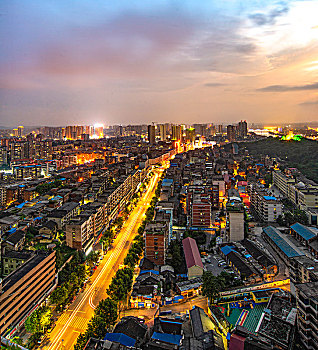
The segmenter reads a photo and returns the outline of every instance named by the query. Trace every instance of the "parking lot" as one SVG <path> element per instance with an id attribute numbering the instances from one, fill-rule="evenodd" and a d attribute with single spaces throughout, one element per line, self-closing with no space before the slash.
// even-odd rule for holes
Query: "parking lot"
<path id="1" fill-rule="evenodd" d="M 212 272 L 213 276 L 217 276 L 222 272 L 234 273 L 234 270 L 230 267 L 228 267 L 226 263 L 222 257 L 220 255 L 216 254 L 210 254 L 202 258 L 202 261 L 206 270 Z"/>

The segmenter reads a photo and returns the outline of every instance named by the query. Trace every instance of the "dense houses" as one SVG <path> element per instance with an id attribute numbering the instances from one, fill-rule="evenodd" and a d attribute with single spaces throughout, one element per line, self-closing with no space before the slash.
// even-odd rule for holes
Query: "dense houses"
<path id="1" fill-rule="evenodd" d="M 151 323 L 134 316 L 121 317 L 102 339 L 89 338 L 85 349 L 228 349 L 290 349 L 297 331 L 302 346 L 307 349 L 317 349 L 317 294 L 318 272 L 317 185 L 304 179 L 295 169 L 280 170 L 277 161 L 267 156 L 256 160 L 240 148 L 239 143 L 248 141 L 246 122 L 242 121 L 236 125 L 229 125 L 226 129 L 200 124 L 185 129 L 180 125 L 119 126 L 95 131 L 83 126 L 69 126 L 62 130 L 48 128 L 42 130 L 44 135 L 19 136 L 2 140 L 0 158 L 8 171 L 1 173 L 0 191 L 2 247 L 2 266 L 0 327 L 14 332 L 28 316 L 56 286 L 56 260 L 54 248 L 61 239 L 66 246 L 88 255 L 101 236 L 127 208 L 152 168 L 162 164 L 167 165 L 160 187 L 160 194 L 143 233 L 144 254 L 135 268 L 131 291 L 127 299 L 127 305 L 134 315 L 142 315 L 144 309 L 154 317 Z M 184 303 L 201 295 L 207 270 L 216 281 L 223 281 L 226 289 L 215 299 L 209 298 L 203 308 L 196 306 L 187 312 L 163 311 L 169 308 L 182 311 Z M 293 207 L 305 212 L 305 220 L 285 226 L 278 224 L 284 215 L 292 215 Z M 204 143 L 211 135 L 217 144 Z M 52 144 L 48 139 L 54 135 L 58 140 Z M 92 132 L 101 137 L 94 140 L 90 138 Z M 279 288 L 290 284 L 290 290 Z M 112 138 L 102 138 L 104 132 Z"/>

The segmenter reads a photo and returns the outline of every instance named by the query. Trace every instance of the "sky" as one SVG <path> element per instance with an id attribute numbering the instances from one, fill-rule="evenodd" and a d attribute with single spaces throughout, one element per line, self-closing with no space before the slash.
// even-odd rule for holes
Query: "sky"
<path id="1" fill-rule="evenodd" d="M 149 1 L 119 0 L 1 0 L 0 8 L 0 125 L 8 126 L 27 125 L 62 125 L 103 123 L 104 125 L 161 122 L 186 123 L 235 123 L 242 119 L 252 122 L 270 123 L 306 122 L 318 120 L 318 1 L 224 0 L 153 0 Z"/>

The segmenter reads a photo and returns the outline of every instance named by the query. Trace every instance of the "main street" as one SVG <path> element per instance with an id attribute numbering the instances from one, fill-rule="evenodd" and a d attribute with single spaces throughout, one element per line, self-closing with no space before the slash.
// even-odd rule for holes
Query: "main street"
<path id="1" fill-rule="evenodd" d="M 94 310 L 99 301 L 107 296 L 106 291 L 114 275 L 121 265 L 127 253 L 141 223 L 150 201 L 153 195 L 160 176 L 164 169 L 155 169 L 146 191 L 142 196 L 137 205 L 133 210 L 114 242 L 113 247 L 109 250 L 92 276 L 90 283 L 84 292 L 79 294 L 75 300 L 70 306 L 59 318 L 55 327 L 48 338 L 43 343 L 39 349 L 58 350 L 63 349 L 72 350 L 76 341 L 78 335 L 86 330 L 88 322 L 92 318 Z"/>

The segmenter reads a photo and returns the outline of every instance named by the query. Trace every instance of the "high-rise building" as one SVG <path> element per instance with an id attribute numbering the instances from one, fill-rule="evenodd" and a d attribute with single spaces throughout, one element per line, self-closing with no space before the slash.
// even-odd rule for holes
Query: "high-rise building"
<path id="1" fill-rule="evenodd" d="M 227 138 L 229 142 L 235 141 L 236 139 L 236 131 L 237 127 L 234 125 L 228 125 L 227 128 Z"/>
<path id="2" fill-rule="evenodd" d="M 223 134 L 223 125 L 219 125 L 218 124 L 217 131 L 219 134 Z"/>
<path id="3" fill-rule="evenodd" d="M 13 135 L 14 137 L 18 137 L 18 129 L 16 128 L 17 129 L 13 129 Z"/>
<path id="4" fill-rule="evenodd" d="M 181 125 L 172 125 L 172 140 L 177 141 L 181 141 L 182 135 L 182 129 Z"/>
<path id="5" fill-rule="evenodd" d="M 23 131 L 24 127 L 22 126 L 18 126 L 18 137 L 20 137 L 20 139 L 23 135 Z"/>
<path id="6" fill-rule="evenodd" d="M 186 142 L 194 142 L 195 140 L 195 129 L 193 128 L 189 128 L 185 130 L 186 134 L 185 138 Z"/>
<path id="7" fill-rule="evenodd" d="M 94 133 L 95 137 L 99 138 L 103 138 L 104 137 L 103 130 L 104 126 L 101 124 L 95 124 L 94 127 Z"/>
<path id="8" fill-rule="evenodd" d="M 207 124 L 193 124 L 193 126 L 195 130 L 195 134 L 198 135 L 203 136 L 207 136 L 208 129 L 207 128 Z"/>
<path id="9" fill-rule="evenodd" d="M 247 122 L 245 121 L 240 121 L 238 125 L 237 131 L 238 133 L 238 137 L 242 138 L 246 138 L 247 136 Z"/>
<path id="10" fill-rule="evenodd" d="M 162 141 L 166 141 L 167 137 L 167 131 L 166 124 L 159 124 L 160 140 Z"/>
<path id="11" fill-rule="evenodd" d="M 156 144 L 155 143 L 155 126 L 153 125 L 148 125 L 148 142 L 152 145 Z"/>
<path id="12" fill-rule="evenodd" d="M 2 186 L 0 186 L 0 207 L 4 208 L 6 205 L 6 191 L 7 193 L 6 187 Z"/>

